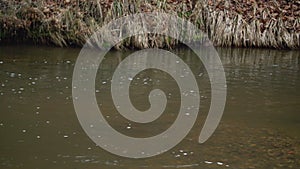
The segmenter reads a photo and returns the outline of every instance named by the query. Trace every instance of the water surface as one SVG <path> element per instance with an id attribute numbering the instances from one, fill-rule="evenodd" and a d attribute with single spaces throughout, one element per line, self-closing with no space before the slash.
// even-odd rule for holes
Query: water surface
<path id="1" fill-rule="evenodd" d="M 221 48 L 217 49 L 224 65 L 227 81 L 228 93 L 225 111 L 220 124 L 213 136 L 205 144 L 199 144 L 197 140 L 210 105 L 210 86 L 207 73 L 199 60 L 187 49 L 172 51 L 178 55 L 188 64 L 195 74 L 200 90 L 201 99 L 200 112 L 197 121 L 189 135 L 178 145 L 169 151 L 161 155 L 146 159 L 131 159 L 119 157 L 109 153 L 94 144 L 84 132 L 80 125 L 73 107 L 71 89 L 73 68 L 77 57 L 80 50 L 29 46 L 0 46 L 0 168 L 22 168 L 26 169 L 37 168 L 49 169 L 56 168 L 72 169 L 77 168 L 93 169 L 100 168 L 226 168 L 299 168 L 300 164 L 300 131 L 300 75 L 299 71 L 300 51 L 296 51 L 260 49 L 239 49 Z M 116 130 L 127 135 L 137 137 L 147 137 L 155 135 L 167 129 L 175 119 L 179 110 L 180 96 L 179 89 L 174 80 L 166 73 L 156 70 L 143 71 L 132 80 L 130 91 L 132 104 L 139 110 L 145 110 L 149 108 L 148 97 L 149 92 L 155 88 L 161 88 L 168 97 L 167 109 L 160 118 L 149 124 L 140 124 L 129 121 L 118 114 L 112 102 L 110 91 L 110 83 L 111 77 L 119 62 L 132 52 L 114 52 L 108 54 L 99 69 L 96 81 L 96 94 L 98 103 L 107 120 Z"/>

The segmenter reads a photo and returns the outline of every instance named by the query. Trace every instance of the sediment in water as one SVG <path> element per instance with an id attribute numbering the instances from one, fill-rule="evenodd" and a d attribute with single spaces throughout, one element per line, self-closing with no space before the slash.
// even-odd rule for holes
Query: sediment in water
<path id="1" fill-rule="evenodd" d="M 41 0 L 29 0 L 25 1 L 13 0 L 0 0 L 0 42 L 19 42 L 30 41 L 35 43 L 52 44 L 59 46 L 82 46 L 86 40 L 92 33 L 103 25 L 114 19 L 127 15 L 139 12 L 143 12 L 158 11 L 173 14 L 189 20 L 196 25 L 207 34 L 215 46 L 259 47 L 286 48 L 291 48 L 296 49 L 300 47 L 300 2 L 294 1 L 277 0 L 268 2 L 239 0 L 224 1 L 218 0 L 206 0 L 200 1 L 184 0 L 180 1 L 168 0 L 163 1 L 155 0 L 150 1 L 126 0 L 107 1 L 93 0 L 89 1 L 83 0 L 69 1 L 71 0 L 49 0 L 45 1 Z M 158 47 L 167 48 L 173 47 L 179 43 L 177 40 L 153 34 L 141 35 L 126 39 L 123 43 L 116 46 L 117 49 Z"/>

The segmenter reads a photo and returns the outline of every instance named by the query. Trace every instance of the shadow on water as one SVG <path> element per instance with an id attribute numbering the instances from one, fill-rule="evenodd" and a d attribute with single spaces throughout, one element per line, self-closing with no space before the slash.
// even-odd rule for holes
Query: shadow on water
<path id="1" fill-rule="evenodd" d="M 238 168 L 296 168 L 300 166 L 300 146 L 299 141 L 300 135 L 298 131 L 300 127 L 300 79 L 299 68 L 300 52 L 282 50 L 217 48 L 225 69 L 228 91 L 226 106 L 224 114 L 220 124 L 213 136 L 203 144 L 198 144 L 198 137 L 210 105 L 210 86 L 207 73 L 200 62 L 191 51 L 184 49 L 172 51 L 185 61 L 193 71 L 199 85 L 201 98 L 200 113 L 196 123 L 186 138 L 178 145 L 166 153 L 147 159 L 129 159 L 116 156 L 109 153 L 96 146 L 87 136 L 82 129 L 78 121 L 72 104 L 71 81 L 74 65 L 80 49 L 67 49 L 43 47 L 21 46 L 2 46 L 0 50 L 0 151 L 0 168 L 73 168 L 83 168 L 87 169 L 104 168 Z M 148 97 L 149 92 L 155 88 L 160 88 L 165 92 L 168 98 L 167 108 L 162 116 L 153 122 L 145 125 L 128 121 L 119 114 L 112 104 L 112 99 L 110 93 L 110 79 L 119 62 L 132 52 L 115 52 L 109 53 L 101 65 L 96 81 L 96 94 L 98 103 L 108 122 L 118 131 L 130 136 L 139 137 L 148 137 L 159 133 L 167 129 L 173 122 L 177 116 L 180 100 L 180 95 L 178 87 L 174 80 L 166 73 L 156 70 L 147 70 L 138 74 L 131 82 L 130 94 L 133 105 L 140 110 L 145 110 L 149 108 Z"/>

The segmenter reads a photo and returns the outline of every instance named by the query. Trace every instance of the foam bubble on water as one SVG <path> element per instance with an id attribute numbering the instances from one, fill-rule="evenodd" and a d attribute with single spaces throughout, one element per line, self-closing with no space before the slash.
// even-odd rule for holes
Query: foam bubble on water
<path id="1" fill-rule="evenodd" d="M 217 165 L 223 165 L 223 163 L 221 162 L 217 162 Z"/>
<path id="2" fill-rule="evenodd" d="M 214 162 L 208 161 L 204 161 L 204 163 L 208 164 L 212 164 Z"/>
<path id="3" fill-rule="evenodd" d="M 10 77 L 14 78 L 16 75 L 16 73 L 12 72 L 10 73 Z"/>

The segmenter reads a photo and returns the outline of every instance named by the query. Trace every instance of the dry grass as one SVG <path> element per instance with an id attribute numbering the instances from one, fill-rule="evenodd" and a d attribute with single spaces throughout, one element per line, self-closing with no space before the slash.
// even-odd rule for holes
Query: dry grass
<path id="1" fill-rule="evenodd" d="M 283 9 L 263 8 L 255 1 L 249 4 L 242 0 L 222 1 L 215 0 L 213 4 L 211 0 L 196 1 L 186 0 L 181 1 L 165 0 L 117 0 L 113 1 L 93 0 L 89 1 L 83 0 L 76 0 L 72 1 L 66 0 L 28 0 L 24 1 L 12 0 L 0 0 L 0 42 L 32 41 L 36 43 L 49 44 L 53 44 L 59 46 L 82 46 L 87 38 L 98 28 L 114 19 L 134 13 L 142 12 L 157 11 L 174 14 L 191 21 L 201 29 L 206 32 L 215 46 L 261 47 L 286 48 L 300 48 L 300 42 L 300 9 L 292 3 L 292 13 L 285 13 L 294 17 L 288 17 L 281 15 L 277 15 L 278 11 L 285 12 Z M 117 49 L 134 48 L 147 48 L 152 47 L 171 48 L 178 45 L 178 40 L 155 34 L 148 34 L 146 35 L 139 35 L 128 38 L 121 43 L 115 46 Z M 244 4 L 251 11 L 246 13 L 241 10 Z M 279 5 L 274 2 L 274 6 Z"/>

